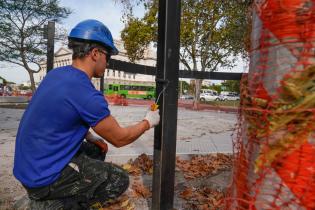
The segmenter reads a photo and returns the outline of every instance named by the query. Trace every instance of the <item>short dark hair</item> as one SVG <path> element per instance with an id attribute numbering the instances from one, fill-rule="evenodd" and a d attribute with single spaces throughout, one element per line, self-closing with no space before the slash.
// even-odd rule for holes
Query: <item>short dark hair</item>
<path id="1" fill-rule="evenodd" d="M 72 38 L 68 40 L 68 47 L 73 50 L 72 59 L 82 58 L 89 54 L 94 48 L 107 50 L 105 47 L 100 44 L 96 42 L 94 42 L 78 39 L 76 39 Z"/>

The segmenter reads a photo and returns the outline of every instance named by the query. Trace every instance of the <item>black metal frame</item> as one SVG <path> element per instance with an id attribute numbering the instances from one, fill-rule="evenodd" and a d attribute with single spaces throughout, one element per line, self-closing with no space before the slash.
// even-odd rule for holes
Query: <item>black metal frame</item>
<path id="1" fill-rule="evenodd" d="M 47 35 L 47 69 L 47 73 L 51 70 L 53 69 L 54 59 L 54 45 L 55 27 L 55 22 L 53 21 L 49 21 L 47 26 L 46 24 L 45 27 L 44 32 L 44 36 Z"/>
<path id="2" fill-rule="evenodd" d="M 164 93 L 160 99 L 159 103 L 161 119 L 160 125 L 155 128 L 154 135 L 154 160 L 153 181 L 152 186 L 153 190 L 152 203 L 152 209 L 157 210 L 166 210 L 173 209 L 176 153 L 177 118 L 178 82 L 179 77 L 184 78 L 223 80 L 240 80 L 243 74 L 239 73 L 215 72 L 207 72 L 179 70 L 179 55 L 180 9 L 180 0 L 159 0 L 158 37 L 157 62 L 157 68 L 151 66 L 147 66 L 125 62 L 117 60 L 111 60 L 108 68 L 131 73 L 137 73 L 151 75 L 156 75 L 156 84 L 157 94 L 164 90 Z M 54 42 L 55 24 L 53 21 L 49 21 L 46 27 L 47 45 L 47 72 L 53 68 L 54 56 Z M 104 91 L 104 76 L 101 79 L 100 91 Z"/>
<path id="3" fill-rule="evenodd" d="M 177 124 L 177 111 L 179 68 L 179 49 L 180 45 L 179 41 L 180 29 L 180 18 L 181 14 L 180 5 L 181 0 L 159 0 L 158 33 L 157 64 L 157 71 L 156 75 L 157 87 L 157 93 L 164 91 L 161 99 L 159 103 L 161 119 L 159 126 L 155 127 L 154 144 L 154 157 L 153 161 L 154 165 L 153 171 L 152 196 L 152 209 L 159 209 L 164 210 L 173 209 L 175 172 Z"/>
<path id="4" fill-rule="evenodd" d="M 179 70 L 179 49 L 180 45 L 179 41 L 180 25 L 180 0 L 159 0 L 158 35 L 157 62 L 157 67 L 139 65 L 116 60 L 111 60 L 109 64 L 110 69 L 118 70 L 133 73 L 137 73 L 151 75 L 156 75 L 156 85 L 157 95 L 164 91 L 164 92 L 158 103 L 160 111 L 161 119 L 160 124 L 155 128 L 154 135 L 154 149 L 153 160 L 154 166 L 153 170 L 152 193 L 152 210 L 168 210 L 173 209 L 175 176 L 176 150 L 177 120 L 178 81 L 179 77 L 184 78 L 227 80 L 240 80 L 243 74 L 239 73 L 213 72 L 188 71 Z"/>
<path id="5" fill-rule="evenodd" d="M 242 76 L 242 73 L 222 72 L 207 72 L 197 71 L 179 70 L 179 78 L 184 78 L 201 79 L 222 80 L 240 80 Z M 156 67 L 152 66 L 147 66 L 139 64 L 136 64 L 118 60 L 112 59 L 111 59 L 109 63 L 109 69 L 111 69 L 137 74 L 155 75 L 157 74 Z"/>

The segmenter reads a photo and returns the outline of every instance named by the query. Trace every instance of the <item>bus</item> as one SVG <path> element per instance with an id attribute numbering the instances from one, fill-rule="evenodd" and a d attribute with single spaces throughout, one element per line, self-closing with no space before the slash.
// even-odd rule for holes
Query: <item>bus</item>
<path id="1" fill-rule="evenodd" d="M 147 99 L 151 100 L 149 99 L 155 98 L 155 86 L 150 85 L 136 84 L 105 84 L 105 92 L 104 90 L 105 95 L 109 96 L 112 95 L 119 95 L 123 97 L 124 98 L 130 98 Z"/>

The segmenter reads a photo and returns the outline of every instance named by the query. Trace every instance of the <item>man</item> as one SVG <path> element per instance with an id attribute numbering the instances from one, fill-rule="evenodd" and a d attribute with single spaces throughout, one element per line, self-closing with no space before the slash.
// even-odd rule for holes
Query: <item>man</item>
<path id="1" fill-rule="evenodd" d="M 148 111 L 143 121 L 122 129 L 111 114 L 107 103 L 102 93 L 96 90 L 90 80 L 94 77 L 102 77 L 111 55 L 115 55 L 119 53 L 114 45 L 111 33 L 105 25 L 95 20 L 87 20 L 81 22 L 72 29 L 69 36 L 69 46 L 73 51 L 73 61 L 71 66 L 60 67 L 50 71 L 39 86 L 21 120 L 16 140 L 15 156 L 13 173 L 26 189 L 31 200 L 31 209 L 87 209 L 92 205 L 98 202 L 103 203 L 120 195 L 128 188 L 129 182 L 128 174 L 118 166 L 104 162 L 106 147 L 103 151 L 90 142 L 103 143 L 89 132 L 90 127 L 100 136 L 116 147 L 122 147 L 133 142 L 147 130 L 157 125 L 160 118 L 158 111 Z M 83 143 L 85 136 L 88 141 Z"/>

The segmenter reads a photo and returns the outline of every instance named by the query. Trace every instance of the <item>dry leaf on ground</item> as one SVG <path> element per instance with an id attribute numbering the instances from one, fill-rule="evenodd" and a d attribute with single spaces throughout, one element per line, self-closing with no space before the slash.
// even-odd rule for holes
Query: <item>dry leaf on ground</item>
<path id="1" fill-rule="evenodd" d="M 126 194 L 124 194 L 121 196 L 116 200 L 112 200 L 109 202 L 103 205 L 103 206 L 99 203 L 98 203 L 95 205 L 93 205 L 93 209 L 104 210 L 135 210 L 135 206 L 134 204 L 129 198 Z"/>
<path id="2" fill-rule="evenodd" d="M 142 183 L 138 182 L 134 182 L 136 183 L 132 184 L 132 187 L 131 187 L 134 192 L 139 196 L 143 197 L 144 198 L 148 198 L 152 196 L 152 194 L 150 190 L 145 186 Z"/>
<path id="3" fill-rule="evenodd" d="M 142 175 L 141 174 L 141 170 L 140 168 L 129 163 L 125 163 L 127 164 L 123 164 L 122 167 L 124 169 L 130 174 L 136 176 Z"/>
<path id="4" fill-rule="evenodd" d="M 180 193 L 180 197 L 187 201 L 186 205 L 188 209 L 196 209 L 200 210 L 215 209 L 222 209 L 223 205 L 224 193 L 213 189 L 204 187 L 205 188 L 195 188 L 187 187 Z"/>
<path id="5" fill-rule="evenodd" d="M 149 156 L 143 153 L 143 154 L 140 155 L 133 161 L 131 158 L 128 162 L 128 163 L 122 165 L 122 169 L 123 168 L 130 174 L 136 176 L 141 175 L 141 173 L 152 174 L 153 172 L 153 162 L 149 157 Z"/>
<path id="6" fill-rule="evenodd" d="M 182 160 L 179 158 L 176 159 L 176 166 L 181 170 L 184 172 L 184 177 L 187 179 L 192 179 L 206 176 L 217 173 L 219 170 L 231 168 L 233 160 L 232 155 L 222 154 L 218 153 L 220 154 L 212 155 L 214 154 L 206 155 L 197 155 L 192 157 L 191 160 Z"/>

